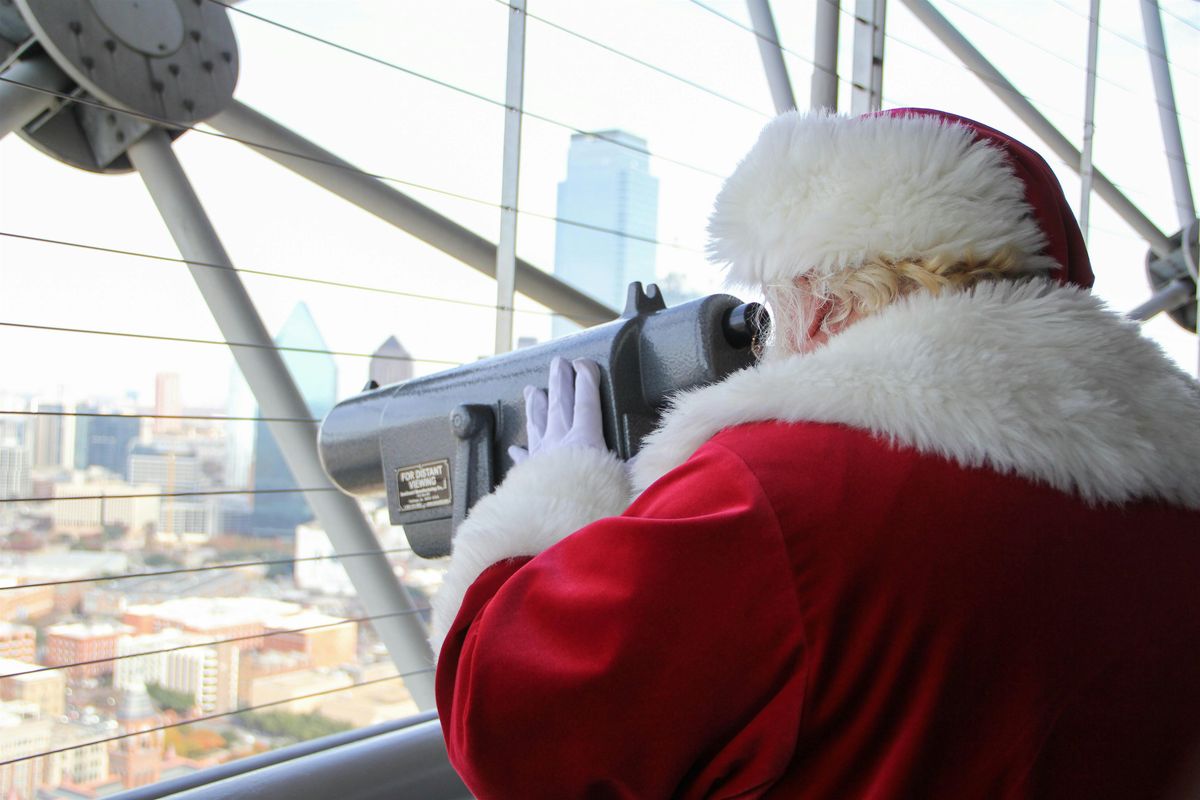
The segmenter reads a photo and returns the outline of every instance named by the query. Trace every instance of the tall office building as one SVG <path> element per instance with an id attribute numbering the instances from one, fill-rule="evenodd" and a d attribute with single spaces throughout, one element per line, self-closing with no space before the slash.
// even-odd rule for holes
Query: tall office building
<path id="1" fill-rule="evenodd" d="M 124 478 L 128 477 L 127 467 L 130 450 L 140 435 L 141 418 L 132 416 L 116 416 L 114 411 L 112 416 L 76 417 L 75 454 L 75 467 L 81 469 L 91 466 L 100 466 Z M 76 411 L 84 413 L 96 413 L 102 411 L 98 406 L 80 405 Z"/>
<path id="2" fill-rule="evenodd" d="M 175 418 L 183 414 L 183 408 L 180 381 L 180 376 L 176 373 L 157 373 L 155 380 L 155 414 L 157 418 L 152 422 L 155 434 L 168 434 L 179 433 L 182 429 L 182 420 Z"/>
<path id="3" fill-rule="evenodd" d="M 205 488 L 201 462 L 195 447 L 189 444 L 158 443 L 134 444 L 129 455 L 128 479 L 131 484 L 156 486 L 164 492 L 159 508 L 157 531 L 162 542 L 184 535 L 212 536 L 217 518 L 215 497 L 185 496 Z"/>
<path id="4" fill-rule="evenodd" d="M 252 472 L 257 424 L 252 419 L 258 415 L 258 409 L 253 395 L 238 366 L 235 362 L 230 369 L 229 390 L 226 406 L 227 421 L 223 423 L 225 456 L 223 475 L 223 485 L 229 489 L 240 490 L 252 488 L 253 480 Z M 249 534 L 252 529 L 251 504 L 252 495 L 239 494 L 217 496 L 218 514 L 217 526 L 220 532 L 232 534 Z"/>
<path id="5" fill-rule="evenodd" d="M 0 440 L 0 499 L 6 499 L 30 497 L 32 489 L 28 450 L 21 444 Z"/>
<path id="6" fill-rule="evenodd" d="M 654 239 L 657 231 L 658 180 L 649 173 L 646 141 L 622 130 L 610 130 L 571 135 L 566 179 L 558 184 L 557 213 L 554 272 L 557 277 L 620 311 L 624 306 L 628 284 L 633 281 L 654 282 L 656 245 L 646 239 Z M 553 333 L 557 336 L 579 329 L 567 320 L 555 318 Z"/>
<path id="7" fill-rule="evenodd" d="M 336 403 L 337 367 L 333 356 L 325 352 L 298 352 L 328 350 L 308 307 L 302 303 L 297 305 L 275 339 L 276 345 L 282 348 L 297 348 L 281 351 L 282 357 L 308 407 L 313 418 L 322 419 Z M 253 495 L 252 535 L 264 537 L 293 537 L 296 526 L 314 518 L 303 492 L 278 492 Z M 295 489 L 297 485 L 267 424 L 260 422 L 256 424 L 254 447 L 253 486 L 254 490 Z"/>
<path id="8" fill-rule="evenodd" d="M 201 489 L 201 465 L 194 446 L 186 444 L 149 443 L 145 444 L 135 444 L 130 451 L 127 472 L 129 483 L 156 485 L 166 492 L 193 492 Z"/>
<path id="9" fill-rule="evenodd" d="M 411 355 L 395 336 L 391 336 L 375 350 L 370 361 L 369 378 L 380 386 L 384 386 L 410 379 L 414 376 Z"/>
<path id="10" fill-rule="evenodd" d="M 70 469 L 74 466 L 74 452 L 75 418 L 66 414 L 71 410 L 61 402 L 51 402 L 38 400 L 36 404 L 37 417 L 33 417 L 31 451 L 32 467 L 58 467 Z"/>
<path id="11" fill-rule="evenodd" d="M 225 433 L 225 453 L 224 484 L 230 488 L 244 488 L 249 486 L 252 480 L 252 467 L 256 425 L 252 419 L 257 416 L 258 409 L 253 395 L 238 366 L 235 362 L 230 369 L 229 392 L 226 404 L 226 415 L 231 419 L 224 423 Z"/>
<path id="12" fill-rule="evenodd" d="M 30 496 L 31 480 L 29 458 L 29 450 L 26 444 L 26 434 L 27 428 L 25 419 L 0 418 L 0 499 L 5 499 Z"/>

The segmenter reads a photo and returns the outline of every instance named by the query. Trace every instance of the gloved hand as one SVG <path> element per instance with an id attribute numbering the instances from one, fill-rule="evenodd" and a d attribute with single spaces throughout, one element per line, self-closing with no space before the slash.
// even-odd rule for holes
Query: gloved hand
<path id="1" fill-rule="evenodd" d="M 581 447 L 607 450 L 603 434 L 599 385 L 600 373 L 598 365 L 589 359 L 578 359 L 570 363 L 560 357 L 551 360 L 547 392 L 528 385 L 524 390 L 528 449 L 514 446 L 509 448 L 508 453 L 515 463 L 519 464 L 538 454 L 566 447 Z"/>

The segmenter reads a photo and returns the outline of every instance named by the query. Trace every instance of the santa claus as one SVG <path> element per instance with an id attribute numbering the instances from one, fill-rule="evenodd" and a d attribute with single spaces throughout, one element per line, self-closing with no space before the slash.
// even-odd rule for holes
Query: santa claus
<path id="1" fill-rule="evenodd" d="M 1200 772 L 1200 389 L 1150 342 L 1088 292 L 1093 277 L 1079 230 L 1049 166 L 1029 148 L 986 126 L 937 111 L 907 109 L 858 118 L 791 113 L 771 122 L 719 195 L 711 220 L 712 252 L 735 283 L 762 288 L 777 326 L 760 365 L 677 398 L 630 473 L 603 445 L 594 364 L 553 364 L 548 395 L 527 393 L 530 450 L 460 528 L 434 617 L 438 702 L 451 760 L 479 798 L 1122 798 L 1196 795 Z"/>

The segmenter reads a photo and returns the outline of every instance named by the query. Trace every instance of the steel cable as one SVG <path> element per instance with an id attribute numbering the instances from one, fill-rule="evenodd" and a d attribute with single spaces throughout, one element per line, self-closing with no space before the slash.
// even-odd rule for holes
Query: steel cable
<path id="1" fill-rule="evenodd" d="M 191 131 L 204 136 L 233 141 L 248 147 L 280 154 L 343 170 L 355 174 L 500 210 L 515 210 L 518 214 L 605 233 L 622 238 L 642 241 L 664 247 L 703 254 L 702 248 L 657 239 L 527 209 L 511 209 L 499 203 L 465 194 L 367 170 L 351 165 L 333 162 L 271 145 L 259 143 L 195 125 L 188 125 L 142 112 L 114 107 L 91 98 L 80 97 L 68 92 L 62 92 L 30 84 L 0 75 L 0 81 L 58 98 L 64 101 L 131 116 L 171 129 Z M 579 132 L 594 136 L 584 130 Z"/>
<path id="2" fill-rule="evenodd" d="M 309 348 L 218 340 L 116 331 L 0 321 L 0 327 L 16 328 L 49 332 L 60 332 L 180 343 L 212 345 L 324 355 L 328 355 L 420 363 L 427 363 L 454 366 L 459 366 L 466 362 L 438 359 L 434 359 Z"/>
<path id="3" fill-rule="evenodd" d="M 39 667 L 0 675 L 0 680 L 55 671 L 68 670 L 73 668 L 105 664 L 135 658 L 163 654 L 204 647 L 210 647 L 298 633 L 388 618 L 402 617 L 429 611 L 430 607 L 419 607 L 401 611 L 341 619 L 331 622 L 291 629 L 275 629 L 229 638 L 198 642 L 173 647 L 55 665 Z"/>
<path id="4" fill-rule="evenodd" d="M 385 555 L 393 555 L 412 552 L 411 547 L 403 547 L 348 553 L 278 559 L 267 559 L 255 561 L 231 562 L 184 568 L 126 573 L 121 574 L 38 582 L 0 586 L 0 593 L 13 590 L 117 581 L 138 578 L 151 578 L 165 576 L 247 568 L 262 566 L 271 566 L 328 560 Z"/>
<path id="5" fill-rule="evenodd" d="M 171 723 L 54 749 L 31 755 L 0 761 L 0 768 L 31 760 L 87 747 L 106 744 L 132 737 L 145 735 L 170 729 L 255 711 L 260 709 L 352 690 L 361 687 L 433 672 L 434 668 L 430 667 L 380 678 L 367 680 L 348 686 L 329 689 L 224 712 L 213 713 Z"/>
<path id="6" fill-rule="evenodd" d="M 362 51 L 339 43 L 219 0 L 208 1 L 240 14 L 308 39 L 464 95 L 503 109 L 510 109 L 504 102 Z M 726 177 L 724 173 L 713 171 L 701 166 L 667 156 L 588 130 L 524 108 L 512 108 L 517 112 L 527 117 L 579 134 L 587 135 L 648 157 L 674 164 L 722 180 Z"/>

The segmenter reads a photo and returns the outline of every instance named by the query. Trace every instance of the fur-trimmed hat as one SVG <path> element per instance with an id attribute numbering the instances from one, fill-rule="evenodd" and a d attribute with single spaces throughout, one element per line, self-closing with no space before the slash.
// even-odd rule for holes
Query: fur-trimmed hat
<path id="1" fill-rule="evenodd" d="M 729 265 L 731 282 L 752 287 L 789 282 L 803 275 L 826 276 L 873 261 L 961 259 L 980 262 L 1005 254 L 1017 260 L 1021 273 L 1049 275 L 1064 283 L 1090 287 L 1094 280 L 1081 233 L 1053 171 L 1036 152 L 1005 134 L 971 120 L 935 110 L 911 108 L 855 117 L 790 111 L 771 122 L 719 193 L 709 226 L 712 259 Z"/>

